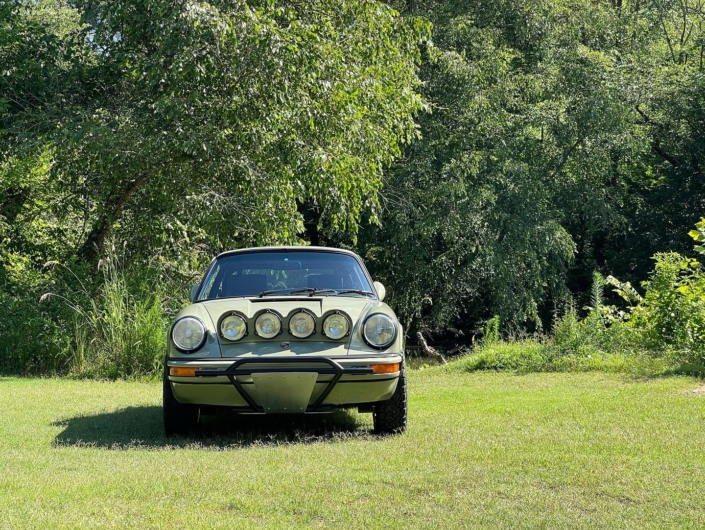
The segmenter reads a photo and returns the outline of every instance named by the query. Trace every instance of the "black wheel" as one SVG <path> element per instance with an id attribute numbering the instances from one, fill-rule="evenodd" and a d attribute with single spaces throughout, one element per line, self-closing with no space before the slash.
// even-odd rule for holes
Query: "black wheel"
<path id="1" fill-rule="evenodd" d="M 166 436 L 185 435 L 195 430 L 200 418 L 200 410 L 198 406 L 179 403 L 174 396 L 170 381 L 169 383 L 166 367 L 163 378 L 163 415 L 164 429 Z"/>
<path id="2" fill-rule="evenodd" d="M 389 400 L 373 405 L 373 417 L 374 431 L 379 434 L 388 434 L 401 433 L 405 431 L 407 426 L 407 392 L 405 362 L 402 362 L 399 378 L 395 392 Z"/>

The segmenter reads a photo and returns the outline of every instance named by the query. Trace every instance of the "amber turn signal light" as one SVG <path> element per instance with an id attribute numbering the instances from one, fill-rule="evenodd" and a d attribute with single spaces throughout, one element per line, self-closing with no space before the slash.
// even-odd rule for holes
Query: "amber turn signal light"
<path id="1" fill-rule="evenodd" d="M 186 367 L 170 367 L 169 373 L 171 376 L 186 377 L 191 377 L 195 376 L 196 368 Z"/>
<path id="2" fill-rule="evenodd" d="M 391 364 L 377 364 L 371 366 L 374 374 L 382 374 L 395 373 L 399 371 L 400 363 L 393 363 Z"/>

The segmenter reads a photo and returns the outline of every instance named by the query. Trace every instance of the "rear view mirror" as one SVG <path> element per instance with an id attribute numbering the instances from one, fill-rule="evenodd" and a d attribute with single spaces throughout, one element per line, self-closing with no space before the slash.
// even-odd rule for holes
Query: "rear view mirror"
<path id="1" fill-rule="evenodd" d="M 386 290 L 384 286 L 380 282 L 374 281 L 373 284 L 378 295 L 379 300 L 382 301 L 384 300 L 386 294 Z"/>
<path id="2" fill-rule="evenodd" d="M 200 284 L 196 284 L 191 287 L 190 292 L 190 300 L 192 303 L 195 302 L 200 286 Z"/>

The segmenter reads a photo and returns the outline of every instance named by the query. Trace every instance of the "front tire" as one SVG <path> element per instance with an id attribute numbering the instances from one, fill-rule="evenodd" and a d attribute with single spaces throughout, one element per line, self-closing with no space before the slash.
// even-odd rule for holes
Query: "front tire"
<path id="1" fill-rule="evenodd" d="M 196 429 L 200 418 L 200 410 L 198 406 L 179 403 L 174 396 L 171 384 L 168 378 L 168 367 L 165 366 L 165 370 L 163 378 L 163 414 L 164 430 L 167 437 L 178 435 L 187 435 Z"/>
<path id="2" fill-rule="evenodd" d="M 405 363 L 402 361 L 399 378 L 395 392 L 389 400 L 380 403 L 373 406 L 373 422 L 375 434 L 398 434 L 406 431 L 408 410 L 407 403 L 407 392 Z"/>

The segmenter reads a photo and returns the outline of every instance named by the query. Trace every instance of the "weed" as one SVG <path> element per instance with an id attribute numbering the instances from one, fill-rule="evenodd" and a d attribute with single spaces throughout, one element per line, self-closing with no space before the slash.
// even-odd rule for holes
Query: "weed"
<path id="1" fill-rule="evenodd" d="M 135 294 L 129 289 L 123 266 L 112 243 L 106 257 L 100 262 L 99 267 L 103 274 L 103 282 L 95 297 L 91 297 L 87 289 L 82 286 L 81 299 L 89 301 L 83 304 L 60 296 L 74 312 L 72 354 L 69 360 L 69 371 L 73 377 L 110 379 L 154 375 L 159 372 L 166 345 L 165 340 L 167 321 L 162 309 L 159 290 Z"/>

